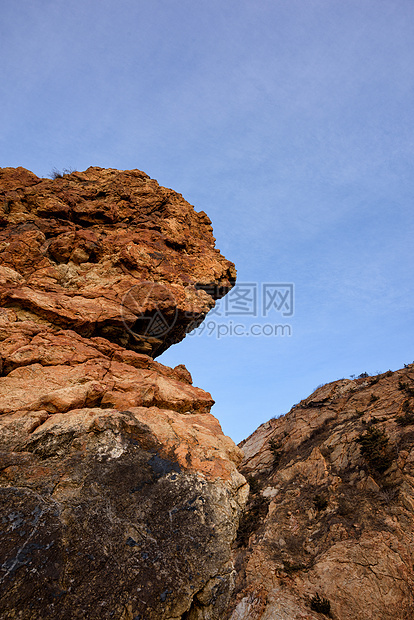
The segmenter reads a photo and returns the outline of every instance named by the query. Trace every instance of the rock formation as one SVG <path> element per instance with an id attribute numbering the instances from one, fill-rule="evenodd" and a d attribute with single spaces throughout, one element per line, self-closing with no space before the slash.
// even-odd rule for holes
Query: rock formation
<path id="1" fill-rule="evenodd" d="M 210 223 L 205 213 L 197 213 L 176 193 L 161 187 L 142 172 L 92 168 L 47 181 L 21 168 L 0 170 L 0 499 L 0 618 L 5 619 L 38 620 L 97 619 L 133 620 L 218 619 L 225 613 L 235 576 L 230 549 L 249 487 L 236 468 L 242 453 L 222 432 L 218 422 L 209 412 L 213 402 L 211 395 L 193 386 L 190 373 L 182 365 L 170 370 L 152 358 L 183 337 L 234 283 L 235 269 L 215 248 Z"/>
<path id="2" fill-rule="evenodd" d="M 179 194 L 161 187 L 142 172 L 90 169 L 41 180 L 25 169 L 0 169 L 0 618 L 6 620 L 239 620 L 414 620 L 414 364 L 399 371 L 327 383 L 281 418 L 269 420 L 237 448 L 211 414 L 212 396 L 193 385 L 190 374 L 182 364 L 171 370 L 153 359 L 202 321 L 208 311 L 235 283 L 235 268 L 215 250 L 210 221 L 204 213 L 197 213 Z"/>
<path id="3" fill-rule="evenodd" d="M 122 171 L 92 167 L 84 172 L 73 172 L 54 179 L 41 179 L 23 168 L 0 168 L 0 264 L 3 268 L 0 277 L 0 306 L 15 309 L 19 319 L 30 319 L 52 327 L 69 328 L 85 337 L 100 336 L 139 352 L 157 356 L 172 344 L 181 341 L 187 331 L 199 324 L 214 304 L 214 300 L 222 296 L 233 286 L 236 275 L 234 265 L 222 257 L 214 245 L 210 220 L 204 212 L 197 213 L 178 193 L 160 186 L 140 170 Z"/>
<path id="4" fill-rule="evenodd" d="M 245 457 L 239 470 L 250 480 L 251 491 L 246 513 L 242 520 L 234 552 L 238 577 L 231 609 L 225 617 L 232 620 L 314 620 L 330 617 L 339 620 L 413 620 L 414 613 L 414 364 L 394 373 L 390 371 L 374 377 L 364 376 L 354 380 L 340 380 L 318 388 L 311 396 L 292 408 L 288 414 L 263 424 L 241 445 Z"/>

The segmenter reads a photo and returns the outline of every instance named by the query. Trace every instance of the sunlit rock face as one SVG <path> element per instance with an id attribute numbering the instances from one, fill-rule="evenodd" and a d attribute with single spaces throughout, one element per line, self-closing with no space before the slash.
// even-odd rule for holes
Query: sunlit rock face
<path id="1" fill-rule="evenodd" d="M 220 618 L 228 607 L 235 576 L 230 550 L 249 488 L 237 468 L 242 452 L 223 434 L 219 422 L 211 414 L 212 396 L 193 385 L 190 373 L 181 365 L 171 369 L 153 360 L 153 356 L 183 337 L 192 322 L 199 322 L 217 298 L 234 284 L 234 267 L 215 250 L 210 224 L 206 215 L 197 213 L 177 194 L 161 187 L 140 171 L 123 172 L 93 168 L 52 180 L 39 179 L 22 168 L 1 170 L 0 291 L 0 618 L 25 620 L 74 619 L 156 620 L 185 618 Z M 164 323 L 147 328 L 157 311 Z"/>
<path id="2" fill-rule="evenodd" d="M 3 307 L 15 309 L 19 317 L 56 327 L 73 330 L 85 337 L 100 336 L 139 352 L 157 356 L 172 344 L 183 339 L 187 331 L 199 324 L 214 304 L 214 300 L 224 295 L 234 284 L 236 275 L 234 264 L 226 260 L 214 246 L 214 239 L 210 220 L 204 212 L 197 212 L 180 194 L 165 188 L 139 170 L 122 171 L 92 167 L 84 172 L 75 172 L 53 179 L 41 179 L 23 168 L 0 168 L 0 267 L 0 302 Z"/>
<path id="3" fill-rule="evenodd" d="M 264 424 L 237 448 L 211 412 L 212 395 L 193 385 L 190 373 L 183 365 L 168 369 L 153 358 L 185 336 L 235 283 L 235 267 L 215 250 L 210 221 L 204 213 L 198 213 L 178 194 L 162 187 L 142 172 L 94 169 L 41 180 L 25 169 L 0 168 L 0 619 L 11 620 L 317 620 L 328 616 L 340 620 L 410 620 L 414 619 L 414 364 L 395 372 L 338 381 L 320 387 L 287 414 Z"/>
<path id="4" fill-rule="evenodd" d="M 246 513 L 241 522 L 234 557 L 238 576 L 234 596 L 226 620 L 281 620 L 334 618 L 338 620 L 408 620 L 414 618 L 414 364 L 401 370 L 350 380 L 344 379 L 320 387 L 308 398 L 302 401 L 287 414 L 262 425 L 240 445 L 245 455 L 240 470 L 252 484 Z"/>

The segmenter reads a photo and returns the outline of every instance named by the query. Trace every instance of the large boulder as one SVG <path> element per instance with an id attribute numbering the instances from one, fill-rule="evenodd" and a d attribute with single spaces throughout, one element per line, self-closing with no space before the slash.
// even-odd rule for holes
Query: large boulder
<path id="1" fill-rule="evenodd" d="M 123 172 L 91 168 L 83 173 L 75 173 L 51 180 L 40 179 L 23 169 L 2 169 L 0 179 L 2 217 L 0 239 L 0 618 L 26 620 L 108 619 L 121 620 L 218 620 L 227 608 L 235 578 L 230 549 L 249 487 L 236 468 L 242 454 L 209 411 L 214 402 L 209 394 L 192 385 L 191 375 L 182 364 L 171 370 L 152 358 L 182 337 L 234 283 L 235 268 L 215 250 L 208 216 L 196 213 L 178 194 L 160 187 L 140 171 Z"/>
<path id="2" fill-rule="evenodd" d="M 56 327 L 73 330 L 83 336 L 102 336 L 123 346 L 156 357 L 171 345 L 183 339 L 187 332 L 199 324 L 218 298 L 222 296 L 234 285 L 236 274 L 233 263 L 226 260 L 214 246 L 211 222 L 204 212 L 197 212 L 180 194 L 165 188 L 139 170 L 122 171 L 92 167 L 84 172 L 73 172 L 51 179 L 41 179 L 23 168 L 0 168 L 0 267 L 0 303 L 2 307 L 13 308 L 20 317 Z"/>

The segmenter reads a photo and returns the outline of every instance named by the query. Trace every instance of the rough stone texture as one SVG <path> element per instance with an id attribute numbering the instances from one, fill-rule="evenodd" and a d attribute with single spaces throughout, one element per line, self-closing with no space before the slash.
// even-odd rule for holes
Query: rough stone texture
<path id="1" fill-rule="evenodd" d="M 235 468 L 241 457 L 240 450 L 223 434 L 217 420 L 208 412 L 213 402 L 210 395 L 191 385 L 191 377 L 182 365 L 172 370 L 144 355 L 129 351 L 100 337 L 86 339 L 71 331 L 51 331 L 31 321 L 16 321 L 11 309 L 0 316 L 1 349 L 5 376 L 0 378 L 0 494 L 1 498 L 0 571 L 0 617 L 31 619 L 103 618 L 155 620 L 181 618 L 191 609 L 189 618 L 219 619 L 227 606 L 234 577 L 229 548 L 236 534 L 239 513 L 247 496 L 247 484 Z"/>
<path id="2" fill-rule="evenodd" d="M 225 617 L 234 620 L 317 620 L 327 616 L 312 609 L 311 601 L 317 594 L 331 603 L 331 617 L 339 620 L 413 620 L 414 611 L 414 364 L 399 371 L 353 380 L 342 380 L 320 387 L 308 398 L 297 405 L 286 415 L 263 424 L 241 445 L 245 456 L 240 470 L 252 484 L 247 513 L 242 520 L 234 553 L 238 575 L 234 601 Z M 371 436 L 371 448 L 366 452 L 358 438 Z"/>
<path id="3" fill-rule="evenodd" d="M 247 498 L 247 484 L 236 468 L 243 456 L 211 414 L 212 396 L 192 385 L 191 375 L 182 364 L 171 370 L 152 359 L 199 323 L 218 298 L 234 285 L 235 269 L 215 248 L 210 222 L 204 213 L 197 213 L 180 195 L 159 186 L 142 172 L 94 169 L 41 180 L 25 169 L 0 169 L 0 618 L 7 620 L 317 620 L 328 616 L 314 605 L 316 594 L 330 602 L 330 616 L 337 620 L 414 620 L 414 365 L 373 377 L 343 380 L 322 386 L 283 417 L 267 422 L 241 444 L 244 455 L 240 471 L 250 480 L 250 497 L 239 527 L 239 518 Z"/>
<path id="4" fill-rule="evenodd" d="M 234 285 L 236 274 L 234 265 L 222 257 L 214 245 L 211 223 L 205 212 L 198 212 L 177 193 L 160 185 L 140 170 L 122 171 L 92 167 L 84 172 L 75 172 L 53 179 L 41 179 L 23 168 L 0 168 L 0 267 L 0 306 L 15 309 L 21 318 L 65 329 L 72 329 L 84 337 L 102 336 L 125 347 L 154 356 L 161 354 L 169 346 L 183 339 L 187 331 L 199 324 L 214 304 L 215 299 L 224 295 Z"/>
<path id="5" fill-rule="evenodd" d="M 42 180 L 22 169 L 3 169 L 0 176 L 3 195 L 0 241 L 0 575 L 0 618 L 26 620 L 179 620 L 219 620 L 228 606 L 235 575 L 230 551 L 249 487 L 236 468 L 242 454 L 209 412 L 213 402 L 211 395 L 193 386 L 190 374 L 182 364 L 171 370 L 142 352 L 157 353 L 182 338 L 191 321 L 199 322 L 215 300 L 231 286 L 235 268 L 215 250 L 208 217 L 197 213 L 176 193 L 162 188 L 140 171 L 122 172 L 94 168 L 53 180 Z M 159 309 L 164 317 L 175 317 L 170 330 L 159 336 L 139 332 L 142 321 Z"/>

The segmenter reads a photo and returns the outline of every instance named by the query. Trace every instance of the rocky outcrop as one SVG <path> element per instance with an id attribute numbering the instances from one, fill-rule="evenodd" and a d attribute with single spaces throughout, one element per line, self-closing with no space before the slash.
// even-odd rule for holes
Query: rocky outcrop
<path id="1" fill-rule="evenodd" d="M 23 169 L 1 171 L 2 209 L 0 241 L 0 547 L 0 618 L 28 620 L 106 619 L 125 620 L 218 620 L 226 612 L 235 576 L 230 549 L 249 487 L 236 468 L 242 454 L 209 411 L 214 401 L 209 394 L 193 386 L 191 376 L 184 366 L 168 369 L 144 352 L 155 354 L 183 337 L 192 322 L 199 322 L 217 297 L 233 285 L 235 268 L 215 250 L 209 219 L 197 213 L 176 193 L 162 188 L 139 171 L 122 172 L 94 168 L 52 180 L 39 179 Z M 161 328 L 147 327 L 158 312 Z"/>
<path id="2" fill-rule="evenodd" d="M 0 306 L 15 310 L 20 319 L 29 319 L 48 326 L 74 330 L 83 337 L 102 336 L 127 348 L 154 356 L 161 354 L 168 346 L 182 340 L 187 332 L 199 324 L 218 298 L 224 295 L 234 284 L 236 273 L 233 264 L 226 260 L 214 246 L 211 223 L 205 212 L 196 212 L 177 192 L 159 186 L 157 182 L 139 170 L 122 171 L 92 167 L 84 172 L 74 172 L 51 179 L 41 179 L 23 168 L 0 168 Z"/>
<path id="3" fill-rule="evenodd" d="M 237 448 L 210 413 L 211 395 L 192 385 L 191 375 L 182 364 L 171 370 L 153 358 L 186 335 L 235 282 L 235 268 L 215 249 L 210 222 L 204 213 L 197 213 L 179 194 L 161 187 L 142 172 L 94 168 L 41 180 L 23 168 L 0 170 L 0 617 L 9 620 L 315 620 L 330 617 L 337 620 L 410 620 L 414 619 L 414 365 L 373 377 L 363 376 L 322 386 L 283 417 L 266 422 Z"/>
<path id="4" fill-rule="evenodd" d="M 355 380 L 340 380 L 321 387 L 285 415 L 264 424 L 240 445 L 245 455 L 240 470 L 250 480 L 251 490 L 247 511 L 242 521 L 234 553 L 238 576 L 234 601 L 225 617 L 234 620 L 314 620 L 330 617 L 340 620 L 411 620 L 414 615 L 414 364 L 396 372 L 389 371 L 376 377 L 362 376 Z"/>

